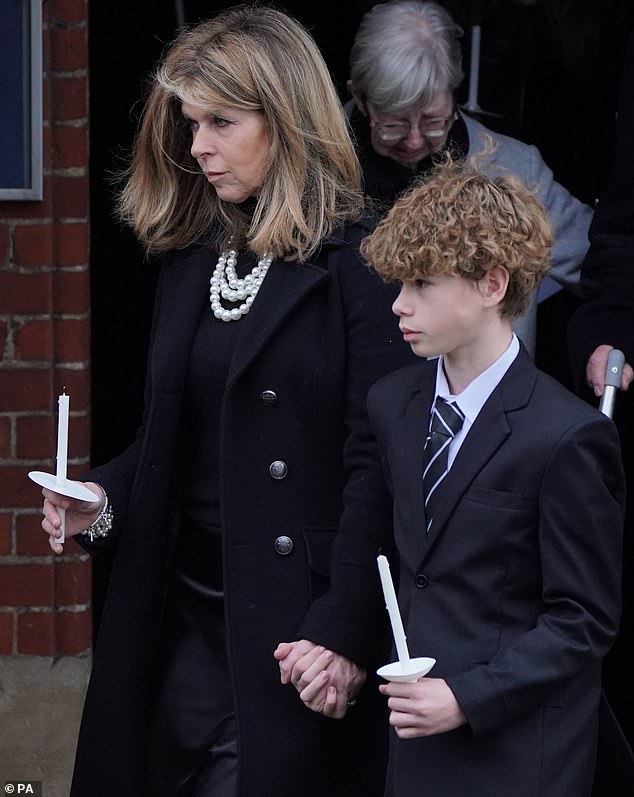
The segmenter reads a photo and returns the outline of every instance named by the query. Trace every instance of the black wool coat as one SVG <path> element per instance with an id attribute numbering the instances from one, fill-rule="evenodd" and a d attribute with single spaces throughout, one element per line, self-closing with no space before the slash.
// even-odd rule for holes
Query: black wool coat
<path id="1" fill-rule="evenodd" d="M 414 359 L 390 310 L 396 288 L 384 284 L 359 260 L 358 243 L 369 227 L 357 223 L 331 237 L 309 264 L 274 260 L 250 313 L 242 319 L 221 409 L 220 481 L 227 647 L 238 728 L 239 794 L 245 797 L 332 795 L 382 795 L 387 725 L 384 701 L 370 682 L 344 721 L 328 720 L 304 708 L 293 686 L 281 686 L 273 652 L 278 642 L 300 638 L 311 603 L 328 589 L 330 552 L 340 523 L 368 529 L 368 547 L 378 545 L 391 524 L 391 508 L 377 470 L 365 468 L 373 446 L 365 406 L 368 387 L 380 376 Z M 135 442 L 119 457 L 84 477 L 104 485 L 116 515 L 109 541 L 117 547 L 78 743 L 72 797 L 107 797 L 145 794 L 146 735 L 153 697 L 153 678 L 166 581 L 180 510 L 181 413 L 190 346 L 202 312 L 209 312 L 208 282 L 218 254 L 200 243 L 165 257 L 159 281 L 148 363 L 144 420 Z M 367 552 L 351 552 L 349 558 L 365 563 L 352 568 L 350 591 L 353 596 L 358 571 L 359 593 L 367 597 L 367 584 L 377 582 L 362 622 L 353 627 L 327 612 L 310 626 L 311 637 L 371 669 L 387 660 L 389 637 L 378 575 L 369 569 Z M 276 460 L 286 463 L 287 476 L 275 480 L 268 468 Z M 292 539 L 292 551 L 282 556 L 275 543 L 281 535 Z M 275 403 L 262 399 L 266 390 L 276 393 Z"/>
<path id="2" fill-rule="evenodd" d="M 622 78 L 617 123 L 617 139 L 612 173 L 608 185 L 597 206 L 589 233 L 590 249 L 582 265 L 582 288 L 586 301 L 578 309 L 568 325 L 568 344 L 577 391 L 588 400 L 596 404 L 596 398 L 585 386 L 585 369 L 589 357 L 597 346 L 607 344 L 621 349 L 630 365 L 634 361 L 634 96 L 632 89 L 634 78 L 634 32 L 629 36 Z M 614 417 L 621 435 L 624 459 L 634 473 L 634 393 L 631 386 L 627 393 L 618 393 Z"/>

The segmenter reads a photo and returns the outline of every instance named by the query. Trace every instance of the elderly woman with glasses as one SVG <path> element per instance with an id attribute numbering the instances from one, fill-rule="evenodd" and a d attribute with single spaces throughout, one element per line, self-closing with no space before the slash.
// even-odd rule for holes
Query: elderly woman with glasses
<path id="1" fill-rule="evenodd" d="M 463 78 L 459 40 L 462 30 L 439 4 L 417 0 L 392 0 L 374 7 L 363 18 L 351 51 L 349 89 L 353 97 L 346 107 L 355 137 L 364 177 L 365 191 L 385 211 L 416 176 L 429 172 L 434 155 L 449 148 L 454 156 L 478 156 L 479 170 L 492 177 L 511 172 L 536 192 L 548 212 L 555 236 L 549 276 L 566 289 L 578 293 L 579 269 L 588 247 L 587 233 L 593 212 L 554 180 L 552 172 L 535 147 L 489 130 L 457 109 L 453 95 Z M 516 322 L 515 329 L 532 355 L 535 347 L 537 300 L 535 295 L 525 315 Z M 556 285 L 547 280 L 553 293 Z"/>

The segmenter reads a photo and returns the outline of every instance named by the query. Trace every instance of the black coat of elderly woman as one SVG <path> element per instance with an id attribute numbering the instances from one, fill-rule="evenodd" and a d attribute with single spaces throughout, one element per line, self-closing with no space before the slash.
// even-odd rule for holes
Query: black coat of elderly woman
<path id="1" fill-rule="evenodd" d="M 360 482 L 382 478 L 365 464 L 371 459 L 365 398 L 371 382 L 410 359 L 389 309 L 395 292 L 367 269 L 357 252 L 365 231 L 358 165 L 337 96 L 315 43 L 295 21 L 273 9 L 240 6 L 180 34 L 157 71 L 120 197 L 120 211 L 150 253 L 163 253 L 149 353 L 144 416 L 136 440 L 122 455 L 84 476 L 99 499 L 90 504 L 45 491 L 43 527 L 55 552 L 61 554 L 59 506 L 66 508 L 66 531 L 92 553 L 117 546 L 80 733 L 72 790 L 73 797 L 209 795 L 380 795 L 383 788 L 386 723 L 378 693 L 364 673 L 386 659 L 385 613 L 377 574 L 365 566 L 353 567 L 349 599 L 369 595 L 366 626 L 344 630 L 337 617 L 306 624 L 312 605 L 328 588 L 330 554 L 341 527 L 365 526 L 377 544 L 392 520 L 379 488 L 376 501 L 359 505 Z M 293 686 L 282 683 L 274 652 L 280 641 L 302 639 L 302 626 L 309 627 L 336 688 L 342 666 L 351 685 L 331 718 L 306 709 Z M 348 551 L 346 559 L 368 561 L 367 551 Z"/>

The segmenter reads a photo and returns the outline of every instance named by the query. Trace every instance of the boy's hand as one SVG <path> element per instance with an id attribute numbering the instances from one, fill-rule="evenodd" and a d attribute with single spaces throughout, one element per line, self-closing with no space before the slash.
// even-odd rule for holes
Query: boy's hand
<path id="1" fill-rule="evenodd" d="M 273 655 L 279 663 L 282 683 L 293 683 L 306 707 L 314 711 L 336 719 L 343 718 L 354 697 L 364 684 L 366 677 L 365 671 L 345 657 L 306 640 L 290 643 L 280 643 Z"/>
<path id="2" fill-rule="evenodd" d="M 414 683 L 398 683 L 394 682 L 380 685 L 379 689 L 381 693 L 389 697 L 388 706 L 391 710 L 390 722 L 400 739 L 408 739 L 442 733 L 452 730 L 466 723 L 466 719 L 453 693 L 444 679 L 425 677 Z"/>

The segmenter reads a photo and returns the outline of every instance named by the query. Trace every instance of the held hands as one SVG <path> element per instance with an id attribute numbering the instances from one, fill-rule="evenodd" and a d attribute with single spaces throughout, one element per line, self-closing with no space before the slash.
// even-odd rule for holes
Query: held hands
<path id="1" fill-rule="evenodd" d="M 605 376 L 609 353 L 615 347 L 603 344 L 596 348 L 590 357 L 586 366 L 586 378 L 588 386 L 593 389 L 595 396 L 600 397 L 604 391 L 605 383 Z M 628 389 L 634 377 L 634 371 L 631 365 L 626 362 L 624 366 L 621 381 L 620 389 L 624 391 Z"/>
<path id="2" fill-rule="evenodd" d="M 424 677 L 414 683 L 398 683 L 394 682 L 380 685 L 379 689 L 381 693 L 388 696 L 388 706 L 391 710 L 390 721 L 400 739 L 407 739 L 438 734 L 452 730 L 466 723 L 466 719 L 453 693 L 444 679 Z"/>
<path id="3" fill-rule="evenodd" d="M 288 643 L 280 643 L 274 653 L 274 657 L 279 662 L 282 684 L 292 683 L 299 693 L 301 699 L 308 708 L 329 717 L 340 719 L 344 717 L 349 706 L 365 682 L 366 676 L 365 671 L 345 657 L 307 640 Z"/>
<path id="4" fill-rule="evenodd" d="M 273 655 L 279 663 L 282 683 L 294 685 L 305 705 L 313 711 L 338 719 L 344 717 L 354 698 L 365 682 L 366 673 L 347 658 L 306 640 L 279 644 Z M 453 693 L 444 679 L 424 677 L 415 683 L 390 683 L 379 686 L 380 692 L 388 697 L 388 706 L 391 710 L 390 723 L 400 738 L 405 739 L 438 734 L 455 729 L 466 723 L 466 719 Z"/>
<path id="5" fill-rule="evenodd" d="M 65 527 L 65 533 L 66 539 L 74 536 L 87 528 L 95 521 L 104 505 L 105 501 L 103 490 L 96 483 L 86 482 L 85 486 L 95 494 L 95 502 L 84 501 L 64 496 L 45 488 L 41 491 L 44 497 L 42 528 L 49 536 L 49 543 L 52 551 L 60 555 L 63 551 L 63 545 L 56 541 L 61 535 L 61 519 L 57 508 L 66 510 Z"/>

